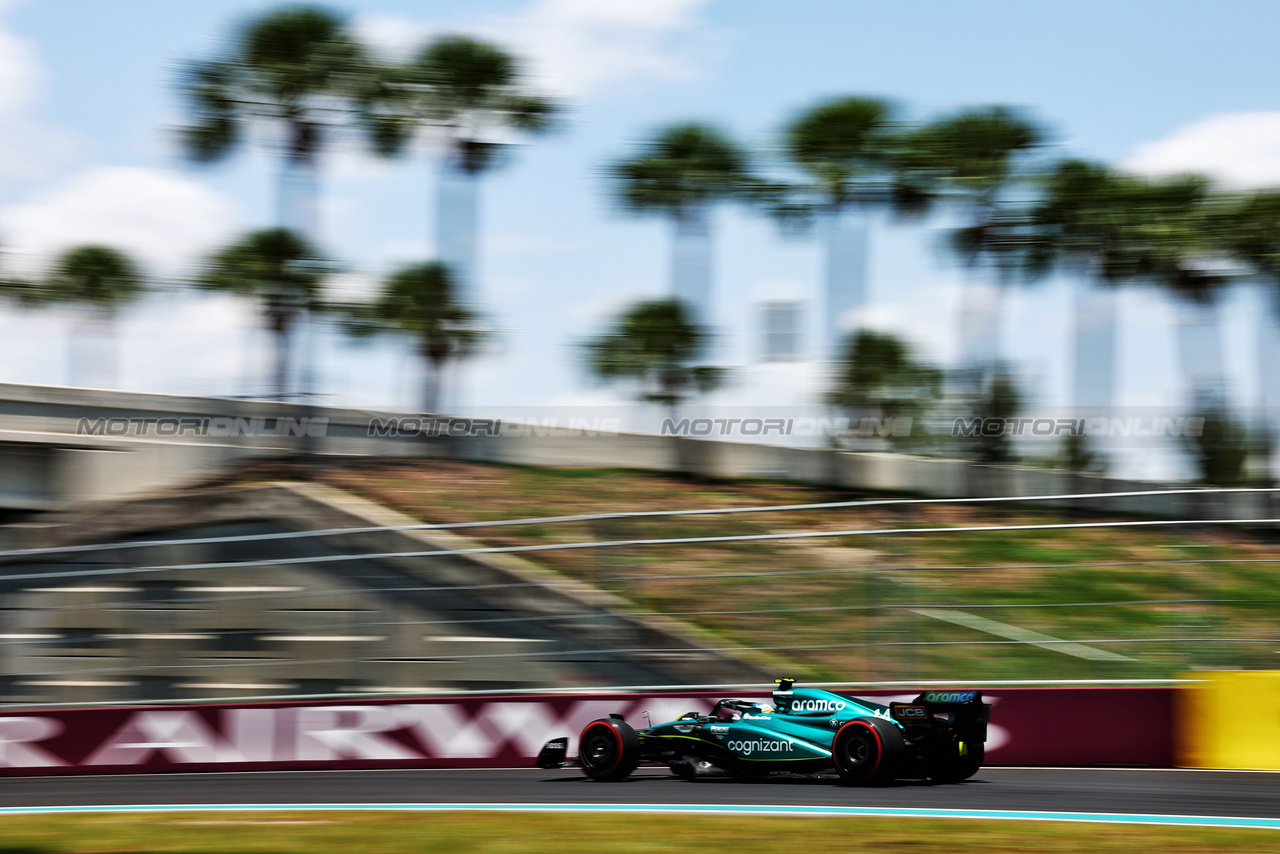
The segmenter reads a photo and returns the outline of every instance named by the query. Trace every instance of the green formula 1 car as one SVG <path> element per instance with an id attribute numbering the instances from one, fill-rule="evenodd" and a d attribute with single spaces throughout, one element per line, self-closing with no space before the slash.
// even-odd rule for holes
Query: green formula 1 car
<path id="1" fill-rule="evenodd" d="M 552 768 L 577 764 L 590 779 L 610 782 L 624 780 L 644 761 L 668 764 L 673 772 L 692 780 L 702 773 L 723 773 L 744 777 L 761 777 L 773 774 L 831 774 L 850 785 L 872 785 L 902 778 L 926 778 L 943 783 L 958 783 L 974 775 L 983 764 L 986 730 L 991 708 L 977 691 L 921 693 L 913 702 L 882 705 L 825 689 L 794 689 L 794 679 L 779 679 L 771 704 L 739 699 L 721 699 L 708 716 L 689 711 L 676 720 L 636 731 L 618 714 L 592 721 L 581 731 L 577 760 L 567 760 L 568 737 L 548 742 L 536 760 L 539 767 Z"/>

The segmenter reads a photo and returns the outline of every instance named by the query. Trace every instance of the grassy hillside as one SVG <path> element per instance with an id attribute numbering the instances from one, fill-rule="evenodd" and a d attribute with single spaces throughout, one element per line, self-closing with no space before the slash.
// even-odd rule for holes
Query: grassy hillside
<path id="1" fill-rule="evenodd" d="M 536 553 L 531 559 L 619 593 L 638 611 L 673 614 L 713 632 L 726 647 L 762 649 L 793 663 L 802 677 L 836 680 L 1166 677 L 1194 667 L 1275 667 L 1279 648 L 1280 588 L 1274 547 L 1256 531 L 1176 528 L 877 535 L 787 541 L 633 547 Z M 375 461 L 319 472 L 315 478 L 435 523 L 638 510 L 771 505 L 850 500 L 858 496 L 789 484 L 740 482 L 699 482 L 622 470 L 547 469 L 426 461 Z M 1098 521 L 1102 518 L 985 504 L 811 510 L 711 517 L 629 519 L 470 530 L 463 533 L 493 545 L 733 535 L 758 533 Z M 1087 649 L 1048 642 L 1049 649 L 1011 640 L 1028 631 L 1087 645 Z"/>

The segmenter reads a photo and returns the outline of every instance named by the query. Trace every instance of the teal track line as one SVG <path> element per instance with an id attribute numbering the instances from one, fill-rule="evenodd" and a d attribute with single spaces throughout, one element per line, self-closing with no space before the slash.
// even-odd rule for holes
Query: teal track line
<path id="1" fill-rule="evenodd" d="M 476 811 L 586 813 L 654 813 L 708 815 L 766 815 L 820 817 L 868 817 L 1048 821 L 1209 827 L 1280 829 L 1280 818 L 1143 814 L 965 809 L 942 809 L 774 805 L 593 804 L 554 804 L 524 803 L 502 804 L 460 803 L 339 803 L 335 804 L 262 804 L 41 806 L 0 808 L 0 815 L 145 812 L 150 813 L 268 811 Z"/>

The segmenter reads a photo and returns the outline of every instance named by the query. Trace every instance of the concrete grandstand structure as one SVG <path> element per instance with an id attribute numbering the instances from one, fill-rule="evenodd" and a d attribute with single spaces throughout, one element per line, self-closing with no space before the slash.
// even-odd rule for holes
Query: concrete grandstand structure
<path id="1" fill-rule="evenodd" d="M 273 539 L 271 535 L 314 528 L 396 528 L 415 521 L 360 498 L 316 486 L 279 485 L 188 490 L 62 514 L 17 529 L 24 549 L 107 543 L 107 549 L 9 558 L 0 564 L 0 612 L 5 616 L 0 651 L 0 702 L 21 703 L 129 701 L 277 695 L 415 693 L 449 690 L 506 691 L 560 685 L 688 684 L 762 680 L 765 672 L 747 661 L 704 649 L 708 640 L 686 625 L 655 617 L 631 617 L 616 597 L 509 555 L 423 555 L 468 547 L 472 542 L 447 532 L 376 530 L 318 538 Z M 159 540 L 165 544 L 137 549 L 128 543 Z M 186 543 L 185 539 L 260 538 Z"/>

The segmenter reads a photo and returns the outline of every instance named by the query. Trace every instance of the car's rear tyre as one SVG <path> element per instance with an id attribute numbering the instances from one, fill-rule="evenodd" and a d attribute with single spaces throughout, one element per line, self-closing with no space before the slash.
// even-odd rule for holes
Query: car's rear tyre
<path id="1" fill-rule="evenodd" d="M 591 722 L 584 727 L 579 737 L 579 758 L 583 772 L 592 779 L 604 782 L 615 782 L 623 780 L 637 768 L 640 758 L 639 739 L 634 729 L 624 721 L 616 718 L 603 718 Z"/>
<path id="2" fill-rule="evenodd" d="M 893 779 L 905 750 L 905 743 L 900 729 L 892 723 L 878 718 L 856 718 L 842 726 L 837 732 L 833 741 L 832 754 L 833 763 L 843 783 L 849 785 L 875 785 Z"/>
<path id="3" fill-rule="evenodd" d="M 929 778 L 935 782 L 947 784 L 958 783 L 971 778 L 981 767 L 985 758 L 985 747 L 983 743 L 969 744 L 966 754 L 960 755 L 958 743 L 950 745 L 946 755 L 934 758 L 927 767 L 926 772 Z"/>

